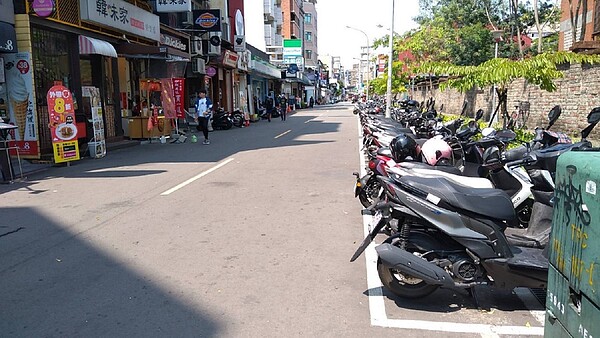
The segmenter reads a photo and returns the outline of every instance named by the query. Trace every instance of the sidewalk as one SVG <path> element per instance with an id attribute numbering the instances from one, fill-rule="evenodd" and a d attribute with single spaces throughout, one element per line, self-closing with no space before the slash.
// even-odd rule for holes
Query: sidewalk
<path id="1" fill-rule="evenodd" d="M 21 159 L 21 164 L 19 167 L 19 162 L 17 158 L 11 158 L 12 165 L 14 174 L 14 180 L 17 180 L 26 177 L 31 174 L 37 173 L 48 169 L 56 165 L 56 164 L 51 161 L 35 160 L 29 160 Z M 126 140 L 122 140 L 122 141 L 107 143 L 107 152 L 116 150 L 126 148 L 137 146 L 142 143 L 138 140 Z M 81 160 L 91 159 L 86 152 L 85 155 L 81 154 L 82 156 Z M 0 180 L 1 182 L 1 175 Z"/>

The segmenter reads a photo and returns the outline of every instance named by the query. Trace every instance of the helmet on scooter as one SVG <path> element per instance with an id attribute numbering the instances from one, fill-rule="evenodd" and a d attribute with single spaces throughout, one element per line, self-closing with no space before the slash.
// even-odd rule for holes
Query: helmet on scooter
<path id="1" fill-rule="evenodd" d="M 444 141 L 438 138 L 433 138 L 426 141 L 422 146 L 421 153 L 424 159 L 428 164 L 433 166 L 438 165 L 452 165 L 453 153 L 450 145 Z"/>
<path id="2" fill-rule="evenodd" d="M 411 160 L 417 160 L 419 153 L 419 147 L 415 140 L 409 136 L 404 133 L 400 133 L 391 141 L 389 146 L 393 157 L 394 161 L 399 162 L 405 161 L 409 156 Z"/>

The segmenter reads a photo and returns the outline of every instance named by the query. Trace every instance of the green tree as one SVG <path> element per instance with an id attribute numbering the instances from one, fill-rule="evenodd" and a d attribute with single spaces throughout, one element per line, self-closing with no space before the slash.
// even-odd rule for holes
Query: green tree
<path id="1" fill-rule="evenodd" d="M 569 63 L 580 63 L 595 64 L 600 63 L 600 55 L 586 55 L 569 52 L 558 52 L 554 53 L 543 53 L 524 60 L 514 60 L 503 58 L 492 59 L 477 66 L 459 66 L 444 62 L 429 62 L 420 66 L 418 70 L 425 73 L 448 76 L 448 80 L 440 85 L 442 89 L 450 87 L 465 92 L 475 87 L 482 88 L 495 85 L 499 99 L 496 111 L 500 110 L 505 119 L 508 115 L 507 104 L 507 92 L 509 84 L 516 79 L 523 78 L 531 84 L 537 85 L 542 89 L 548 91 L 556 91 L 556 85 L 553 80 L 562 77 L 563 73 L 557 69 L 557 65 Z"/>

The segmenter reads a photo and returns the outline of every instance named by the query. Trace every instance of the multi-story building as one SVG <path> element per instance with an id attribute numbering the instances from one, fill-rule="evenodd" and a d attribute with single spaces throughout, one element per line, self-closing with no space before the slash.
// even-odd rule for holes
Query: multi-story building
<path id="1" fill-rule="evenodd" d="M 318 30 L 317 21 L 316 0 L 304 0 L 304 51 L 305 67 L 307 68 L 318 69 L 318 36 L 317 32 Z"/>
<path id="2" fill-rule="evenodd" d="M 573 26 L 571 22 L 571 17 L 569 7 L 570 0 L 561 0 L 561 15 L 560 22 L 559 43 L 558 50 L 571 50 L 600 49 L 600 41 L 595 41 L 600 34 L 600 7 L 596 6 L 596 0 L 587 1 L 587 7 L 581 6 L 579 13 L 576 13 L 577 17 L 577 26 L 575 30 L 575 39 L 573 39 Z M 582 33 L 583 28 L 585 28 L 583 34 Z"/>
<path id="3" fill-rule="evenodd" d="M 271 63 L 279 65 L 283 63 L 283 38 L 282 34 L 283 22 L 283 15 L 280 0 L 264 0 L 264 31 L 266 51 L 269 56 Z"/>

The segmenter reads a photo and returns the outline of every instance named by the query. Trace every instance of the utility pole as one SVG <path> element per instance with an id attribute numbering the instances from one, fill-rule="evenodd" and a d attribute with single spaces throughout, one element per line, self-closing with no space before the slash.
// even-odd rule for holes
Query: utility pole
<path id="1" fill-rule="evenodd" d="M 368 35 L 363 31 L 359 29 L 350 26 L 346 26 L 346 28 L 352 29 L 361 32 L 365 37 L 367 41 L 367 82 L 366 86 L 367 86 L 366 95 L 366 99 L 368 102 L 369 98 L 369 88 L 370 68 L 370 44 Z"/>
<path id="2" fill-rule="evenodd" d="M 391 30 L 389 38 L 389 49 L 390 47 L 388 58 L 388 70 L 387 87 L 386 104 L 385 117 L 390 119 L 391 115 L 391 102 L 392 80 L 392 75 L 393 53 L 393 46 L 394 24 L 394 14 L 395 0 L 392 0 L 392 15 Z"/>

